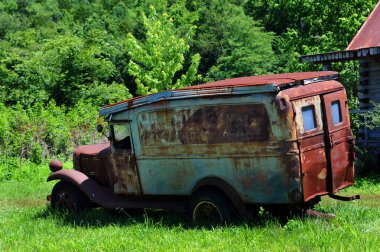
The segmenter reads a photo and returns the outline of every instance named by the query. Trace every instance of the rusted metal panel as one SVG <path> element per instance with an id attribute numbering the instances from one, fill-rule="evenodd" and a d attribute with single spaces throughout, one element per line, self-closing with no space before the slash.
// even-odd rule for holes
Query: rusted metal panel
<path id="1" fill-rule="evenodd" d="M 181 90 L 204 89 L 217 88 L 235 86 L 258 86 L 262 85 L 271 84 L 278 86 L 286 84 L 293 83 L 300 81 L 328 76 L 333 77 L 337 75 L 337 73 L 332 71 L 321 71 L 319 72 L 301 72 L 278 74 L 265 75 L 257 76 L 243 77 L 223 80 L 205 84 L 182 88 Z"/>
<path id="2" fill-rule="evenodd" d="M 112 186 L 113 191 L 117 194 L 136 195 L 141 195 L 141 189 L 138 172 L 136 158 L 134 152 L 130 123 L 130 121 L 126 120 L 119 120 L 117 121 L 113 121 L 110 125 L 111 143 L 111 151 L 109 156 L 107 160 L 107 166 L 108 170 L 112 171 L 114 175 L 115 180 Z"/>
<path id="3" fill-rule="evenodd" d="M 187 158 L 147 159 L 140 160 L 140 173 L 143 190 L 145 195 L 171 195 L 174 193 L 177 195 L 189 195 L 197 182 L 205 178 L 212 177 L 216 177 L 224 181 L 233 187 L 245 203 L 264 203 L 271 204 L 298 203 L 302 201 L 301 194 L 294 196 L 291 192 L 300 192 L 300 188 L 299 184 L 289 184 L 287 158 L 279 156 L 273 156 L 271 157 L 243 158 L 230 158 L 226 157 L 214 158 Z"/>
<path id="4" fill-rule="evenodd" d="M 380 3 L 378 3 L 375 8 L 362 26 L 355 36 L 346 49 L 347 50 L 357 50 L 363 48 L 376 47 L 380 46 L 380 39 L 378 35 L 380 31 Z"/>
<path id="5" fill-rule="evenodd" d="M 115 180 L 115 176 L 112 170 L 108 169 L 107 165 L 111 151 L 111 148 L 109 144 L 98 144 L 94 145 L 87 145 L 81 146 L 75 149 L 73 159 L 75 169 L 82 172 L 86 174 L 92 178 L 97 180 L 100 184 L 105 186 L 110 187 L 114 184 Z"/>
<path id="6" fill-rule="evenodd" d="M 113 149 L 113 151 L 110 160 L 111 164 L 110 165 L 115 175 L 116 180 L 113 186 L 113 191 L 118 194 L 137 195 L 141 195 L 141 188 L 137 168 L 137 164 L 135 155 L 126 149 Z"/>
<path id="7" fill-rule="evenodd" d="M 297 124 L 301 163 L 303 192 L 304 200 L 306 201 L 318 195 L 323 195 L 329 193 L 334 193 L 338 190 L 353 184 L 354 175 L 353 168 L 354 155 L 353 148 L 353 138 L 349 123 L 347 100 L 344 90 L 340 90 L 332 93 L 324 94 L 293 101 L 293 108 L 296 112 L 295 120 Z M 313 109 L 313 114 L 308 114 L 309 107 Z"/>
<path id="8" fill-rule="evenodd" d="M 322 83 L 314 83 L 309 85 L 301 86 L 295 88 L 284 90 L 279 93 L 281 93 L 288 96 L 290 100 L 302 99 L 303 98 L 326 93 L 338 91 L 344 89 L 343 85 L 340 82 L 333 80 L 329 81 L 326 81 Z"/>
<path id="9" fill-rule="evenodd" d="M 272 95 L 253 95 L 244 97 L 235 97 L 199 100 L 195 103 L 191 101 L 175 101 L 161 109 L 152 105 L 136 112 L 140 139 L 134 142 L 142 149 L 137 157 L 142 189 L 144 194 L 153 195 L 170 195 L 174 193 L 181 195 L 189 195 L 198 181 L 208 177 L 215 177 L 224 181 L 236 189 L 240 197 L 247 203 L 265 202 L 269 204 L 294 203 L 302 201 L 302 195 L 299 174 L 299 161 L 297 154 L 296 138 L 291 140 L 291 131 L 287 117 L 279 114 Z M 233 124 L 240 131 L 248 134 L 249 138 L 242 137 L 234 133 Z M 249 134 L 249 130 L 256 130 L 261 134 Z M 244 129 L 237 126 L 243 124 L 249 129 Z M 217 106 L 211 104 L 222 104 Z"/>
<path id="10" fill-rule="evenodd" d="M 79 160 L 80 155 L 85 155 L 94 156 L 101 152 L 102 151 L 110 147 L 110 145 L 108 144 L 95 144 L 93 145 L 85 145 L 77 147 L 74 151 L 73 155 L 74 169 L 76 169 L 80 167 Z"/>
<path id="11" fill-rule="evenodd" d="M 164 100 L 187 99 L 195 97 L 210 96 L 232 95 L 236 95 L 260 93 L 276 92 L 281 88 L 287 88 L 296 85 L 302 85 L 308 82 L 323 81 L 330 78 L 337 78 L 337 72 L 327 71 L 322 71 L 320 72 L 309 72 L 295 73 L 277 74 L 257 76 L 245 77 L 230 79 L 188 87 L 180 89 L 162 92 L 145 96 L 141 96 L 113 104 L 111 104 L 99 110 L 99 115 L 102 116 L 115 113 L 132 108 L 157 102 Z"/>
<path id="12" fill-rule="evenodd" d="M 348 107 L 346 95 L 344 91 L 332 93 L 323 96 L 326 117 L 328 140 L 329 159 L 330 163 L 329 167 L 330 169 L 329 173 L 330 179 L 330 192 L 334 193 L 338 190 L 353 184 L 354 182 L 354 138 L 350 128 Z M 339 109 L 339 114 L 334 111 L 334 104 L 336 105 L 336 109 Z"/>
<path id="13" fill-rule="evenodd" d="M 318 195 L 328 194 L 327 185 L 327 164 L 324 139 L 325 139 L 322 106 L 320 96 L 315 96 L 293 101 L 293 108 L 296 114 L 295 118 L 299 145 L 302 174 L 303 197 L 305 201 L 307 201 Z M 304 126 L 307 119 L 303 117 L 303 109 L 303 108 L 312 107 L 314 111 L 315 128 L 306 131 Z"/>
<path id="14" fill-rule="evenodd" d="M 76 186 L 92 201 L 98 205 L 102 207 L 109 208 L 150 208 L 173 209 L 184 209 L 185 203 L 184 201 L 179 201 L 178 199 L 164 198 L 160 198 L 156 199 L 140 197 L 140 198 L 116 194 L 109 188 L 101 186 L 96 180 L 90 178 L 83 173 L 75 170 L 60 170 L 49 175 L 47 181 L 58 180 L 64 180 L 68 181 Z"/>
<path id="15" fill-rule="evenodd" d="M 132 152 L 130 143 L 119 148 L 112 147 L 108 144 L 103 144 L 80 146 L 74 152 L 74 158 L 75 168 L 97 181 L 100 185 L 108 187 L 116 194 L 137 195 L 141 195 L 141 189 L 138 177 L 137 165 L 136 158 Z M 113 145 L 121 144 L 114 141 Z M 130 126 L 126 121 L 126 127 Z"/>
<path id="16" fill-rule="evenodd" d="M 245 104 L 243 105 L 228 105 L 195 106 L 187 108 L 172 109 L 144 112 L 140 114 L 138 118 L 139 124 L 139 130 L 141 138 L 141 144 L 145 146 L 156 146 L 178 144 L 211 144 L 228 143 L 266 141 L 269 137 L 269 120 L 267 112 L 263 104 Z"/>

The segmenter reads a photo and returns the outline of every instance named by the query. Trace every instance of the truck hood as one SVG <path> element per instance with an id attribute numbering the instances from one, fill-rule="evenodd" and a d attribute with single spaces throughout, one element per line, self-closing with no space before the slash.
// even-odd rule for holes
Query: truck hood
<path id="1" fill-rule="evenodd" d="M 102 144 L 86 145 L 80 146 L 76 148 L 73 154 L 74 168 L 74 169 L 78 169 L 80 165 L 79 162 L 81 154 L 82 155 L 88 156 L 92 156 L 94 157 L 99 155 L 99 153 L 107 151 L 110 147 L 110 144 L 108 143 L 104 144 Z"/>
<path id="2" fill-rule="evenodd" d="M 108 143 L 104 144 L 102 144 L 86 145 L 80 146 L 75 149 L 74 154 L 75 155 L 79 157 L 81 154 L 90 155 L 98 155 L 101 151 L 106 149 L 110 147 L 110 144 Z"/>

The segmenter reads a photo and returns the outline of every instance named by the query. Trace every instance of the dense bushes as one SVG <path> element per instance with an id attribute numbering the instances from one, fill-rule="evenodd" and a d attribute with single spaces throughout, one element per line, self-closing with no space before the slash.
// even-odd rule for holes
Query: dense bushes
<path id="1" fill-rule="evenodd" d="M 21 181 L 26 179 L 30 182 L 41 182 L 46 181 L 47 176 L 50 172 L 47 164 L 38 164 L 29 160 L 23 160 L 17 157 L 10 157 L 0 156 L 0 182 L 12 180 Z"/>
<path id="2" fill-rule="evenodd" d="M 24 107 L 19 104 L 11 107 L 0 104 L 0 156 L 5 157 L 18 157 L 24 159 L 29 159 L 34 162 L 39 163 L 48 157 L 56 156 L 67 157 L 72 151 L 74 146 L 99 141 L 98 136 L 94 129 L 97 117 L 97 108 L 91 103 L 80 102 L 73 108 L 67 109 L 63 106 L 59 107 L 52 101 L 45 105 L 42 103 L 36 103 L 32 106 Z"/>

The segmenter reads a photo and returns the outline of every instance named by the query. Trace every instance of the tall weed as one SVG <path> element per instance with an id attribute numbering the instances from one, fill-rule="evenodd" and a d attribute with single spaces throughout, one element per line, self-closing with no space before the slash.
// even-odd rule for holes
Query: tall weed
<path id="1" fill-rule="evenodd" d="M 20 105 L 10 106 L 10 107 L 0 103 L 0 156 L 23 159 L 27 159 L 34 163 L 38 164 L 49 158 L 58 156 L 66 159 L 72 152 L 76 146 L 85 144 L 94 143 L 99 141 L 98 134 L 94 129 L 97 119 L 97 107 L 90 102 L 79 101 L 75 108 L 67 109 L 63 106 L 57 106 L 53 100 L 47 104 L 39 103 L 26 107 Z"/>
<path id="2" fill-rule="evenodd" d="M 6 157 L 2 156 L 4 157 L 0 157 L 0 182 L 11 181 L 21 181 L 38 182 L 42 182 L 46 181 L 47 176 L 50 172 L 47 164 L 38 164 L 34 163 L 29 160 L 22 160 L 16 157 Z"/>

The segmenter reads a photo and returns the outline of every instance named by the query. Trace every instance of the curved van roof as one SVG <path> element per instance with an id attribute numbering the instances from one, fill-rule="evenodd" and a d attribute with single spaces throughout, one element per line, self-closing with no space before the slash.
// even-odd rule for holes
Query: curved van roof
<path id="1" fill-rule="evenodd" d="M 203 96 L 230 95 L 235 95 L 259 93 L 277 92 L 297 86 L 336 79 L 338 76 L 337 72 L 329 71 L 320 71 L 318 72 L 304 72 L 264 75 L 258 76 L 242 77 L 217 81 L 178 89 L 165 91 L 148 95 L 136 97 L 123 101 L 107 105 L 99 110 L 99 116 L 102 116 L 115 113 L 136 107 L 157 102 L 159 101 L 177 99 L 184 99 Z"/>

